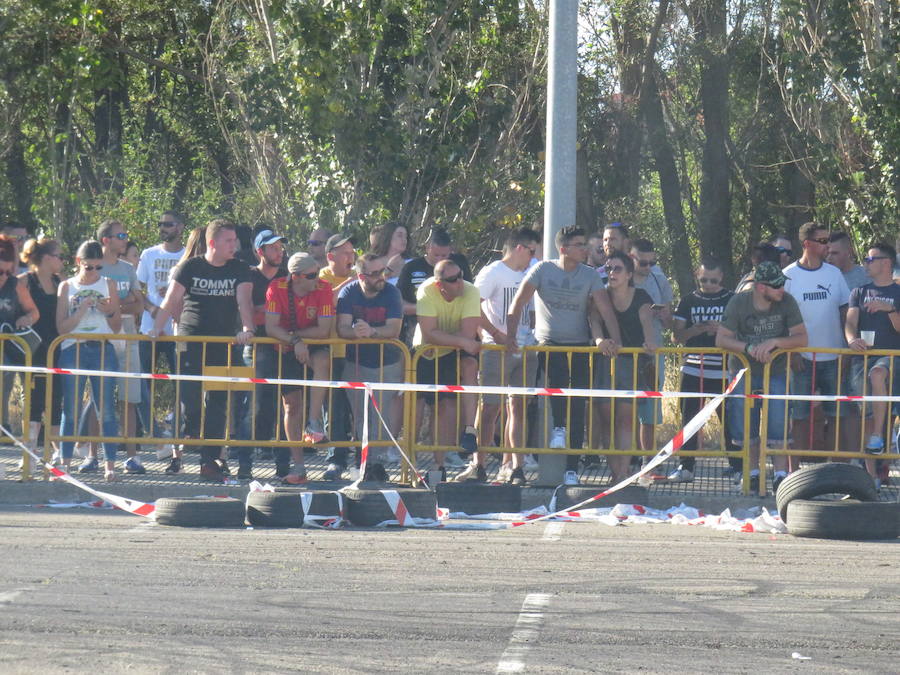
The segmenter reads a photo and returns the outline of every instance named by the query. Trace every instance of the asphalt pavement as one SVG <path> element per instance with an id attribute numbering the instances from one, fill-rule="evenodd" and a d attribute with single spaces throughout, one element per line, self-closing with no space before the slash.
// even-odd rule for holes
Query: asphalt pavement
<path id="1" fill-rule="evenodd" d="M 900 655 L 900 541 L 866 543 L 796 539 L 787 535 L 745 534 L 674 525 L 605 526 L 594 523 L 538 524 L 507 531 L 361 530 L 206 530 L 166 528 L 120 512 L 0 506 L 0 669 L 3 673 L 192 672 L 629 672 L 673 673 L 816 672 L 897 673 Z"/>

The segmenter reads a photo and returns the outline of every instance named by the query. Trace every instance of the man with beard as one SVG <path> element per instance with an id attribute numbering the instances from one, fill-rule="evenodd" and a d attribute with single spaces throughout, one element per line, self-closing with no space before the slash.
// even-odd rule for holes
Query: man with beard
<path id="1" fill-rule="evenodd" d="M 284 255 L 284 237 L 277 235 L 270 229 L 263 229 L 255 237 L 253 246 L 259 259 L 259 264 L 250 269 L 255 337 L 266 337 L 265 319 L 267 290 L 272 280 L 286 276 L 282 266 Z M 256 384 L 253 399 L 254 439 L 258 441 L 271 440 L 276 425 L 277 397 L 277 387 L 272 385 Z M 257 378 L 273 378 L 277 376 L 277 361 L 273 346 L 266 344 L 245 346 L 243 355 L 246 366 L 254 366 Z M 238 478 L 242 480 L 252 480 L 252 460 L 253 448 L 241 447 L 238 452 L 239 460 Z M 276 461 L 276 474 L 280 479 L 287 475 L 290 469 L 290 451 L 286 448 L 276 448 L 274 452 Z"/>
<path id="2" fill-rule="evenodd" d="M 344 286 L 339 294 L 337 304 L 337 332 L 339 337 L 347 340 L 368 339 L 388 340 L 398 338 L 402 324 L 403 311 L 402 298 L 398 289 L 385 281 L 385 264 L 376 253 L 365 253 L 356 264 L 357 279 Z M 388 345 L 368 344 L 358 345 L 351 343 L 346 346 L 343 380 L 362 382 L 402 382 L 404 374 L 404 365 L 399 349 Z M 347 391 L 353 418 L 356 439 L 361 441 L 363 432 L 363 406 L 368 404 L 366 391 L 356 389 Z M 397 419 L 391 410 L 399 401 L 400 391 L 380 391 L 375 393 L 378 408 L 389 425 Z M 384 440 L 383 429 L 374 410 L 369 410 L 369 440 Z M 379 452 L 375 462 L 368 466 L 369 480 L 387 481 L 387 476 Z M 396 437 L 400 428 L 390 428 L 391 433 Z"/>
<path id="3" fill-rule="evenodd" d="M 144 250 L 141 254 L 136 273 L 138 281 L 143 287 L 143 311 L 139 332 L 146 335 L 153 329 L 154 321 L 168 289 L 170 272 L 177 264 L 184 252 L 182 237 L 185 225 L 184 217 L 172 210 L 163 213 L 157 224 L 161 243 Z M 176 371 L 175 343 L 167 341 L 154 342 L 140 341 L 139 350 L 141 370 L 146 373 L 159 371 L 161 357 L 166 357 L 171 373 Z M 150 381 L 145 379 L 141 381 L 140 417 L 146 434 L 155 437 L 159 435 L 153 416 Z M 166 469 L 166 473 L 178 473 L 181 469 L 181 460 L 177 453 Z M 162 327 L 162 335 L 173 335 L 173 325 L 170 319 Z"/>

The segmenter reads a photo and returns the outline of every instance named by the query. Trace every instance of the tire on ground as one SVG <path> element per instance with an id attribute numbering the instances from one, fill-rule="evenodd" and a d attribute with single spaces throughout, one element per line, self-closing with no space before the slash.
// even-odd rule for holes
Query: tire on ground
<path id="1" fill-rule="evenodd" d="M 805 467 L 789 475 L 781 482 L 776 495 L 777 508 L 783 522 L 788 523 L 787 507 L 790 502 L 797 499 L 806 500 L 829 494 L 848 495 L 853 498 L 864 502 L 877 501 L 877 495 L 874 482 L 867 472 L 860 467 L 844 463 L 829 462 Z"/>
<path id="2" fill-rule="evenodd" d="M 629 485 L 614 493 L 586 505 L 582 508 L 605 508 L 612 507 L 618 504 L 634 504 L 647 505 L 649 500 L 648 488 L 635 485 Z M 600 488 L 596 487 L 576 486 L 559 486 L 556 491 L 556 510 L 562 510 L 567 509 L 601 492 Z"/>
<path id="3" fill-rule="evenodd" d="M 228 498 L 188 498 L 184 499 L 166 498 L 157 499 L 155 510 L 156 522 L 162 525 L 188 527 L 206 527 L 213 528 L 217 527 L 238 528 L 244 526 L 245 510 L 244 501 Z"/>
<path id="4" fill-rule="evenodd" d="M 900 536 L 900 504 L 884 502 L 861 502 L 853 500 L 828 501 L 795 499 L 788 504 L 786 510 L 788 517 L 787 531 L 794 536 L 831 539 L 870 540 L 894 539 Z"/>
<path id="5" fill-rule="evenodd" d="M 389 484 L 363 482 L 356 488 L 344 488 L 341 492 L 345 499 L 345 516 L 354 525 L 368 527 L 374 526 L 389 520 L 397 520 L 381 490 L 392 490 L 398 493 L 410 516 L 431 519 L 436 519 L 436 501 L 434 493 L 428 490 L 419 488 L 399 488 Z"/>
<path id="6" fill-rule="evenodd" d="M 520 513 L 522 506 L 521 487 L 510 485 L 494 485 L 485 483 L 469 482 L 446 482 L 436 485 L 437 505 L 452 512 L 461 512 L 470 515 L 475 515 L 491 513 Z"/>
<path id="7" fill-rule="evenodd" d="M 246 518 L 247 524 L 257 527 L 277 527 L 282 528 L 301 527 L 303 523 L 303 516 L 301 491 L 294 489 L 278 489 L 274 491 L 256 491 L 248 493 L 246 504 Z"/>

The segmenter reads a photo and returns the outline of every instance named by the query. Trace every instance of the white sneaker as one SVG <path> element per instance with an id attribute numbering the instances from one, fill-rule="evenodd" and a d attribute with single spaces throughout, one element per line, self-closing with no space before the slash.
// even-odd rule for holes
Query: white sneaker
<path id="1" fill-rule="evenodd" d="M 692 482 L 694 479 L 693 473 L 691 471 L 684 469 L 678 469 L 672 473 L 668 477 L 668 482 L 683 483 Z"/>
<path id="2" fill-rule="evenodd" d="M 549 444 L 549 449 L 562 449 L 567 447 L 567 435 L 565 427 L 554 427 L 551 436 Z"/>
<path id="3" fill-rule="evenodd" d="M 511 477 L 512 467 L 510 463 L 503 463 L 499 469 L 497 475 L 497 482 L 504 483 L 508 482 Z"/>
<path id="4" fill-rule="evenodd" d="M 539 467 L 538 461 L 533 454 L 526 454 L 524 460 L 524 468 L 527 470 L 537 470 Z"/>
<path id="5" fill-rule="evenodd" d="M 572 470 L 565 471 L 564 477 L 563 484 L 567 486 L 574 486 L 579 485 L 579 478 L 577 472 Z"/>
<path id="6" fill-rule="evenodd" d="M 73 456 L 81 458 L 88 458 L 90 453 L 90 444 L 82 442 L 76 442 L 74 446 Z"/>
<path id="7" fill-rule="evenodd" d="M 445 453 L 444 464 L 446 467 L 459 468 L 467 466 L 467 462 L 462 459 L 457 452 L 453 451 Z"/>
<path id="8" fill-rule="evenodd" d="M 156 446 L 155 452 L 157 460 L 162 460 L 167 459 L 173 456 L 175 448 L 173 444 L 164 444 L 166 445 Z"/>

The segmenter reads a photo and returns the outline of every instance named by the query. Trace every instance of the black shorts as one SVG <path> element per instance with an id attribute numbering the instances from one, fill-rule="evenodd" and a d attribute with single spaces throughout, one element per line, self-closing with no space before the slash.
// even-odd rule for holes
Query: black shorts
<path id="1" fill-rule="evenodd" d="M 416 371 L 416 382 L 422 384 L 436 384 L 455 385 L 459 384 L 458 362 L 461 358 L 474 358 L 470 354 L 455 350 L 435 359 L 430 359 L 423 356 L 418 359 Z M 435 400 L 435 392 L 419 392 L 418 397 L 431 405 Z M 438 400 L 456 396 L 454 392 L 441 392 L 437 394 Z"/>
<path id="2" fill-rule="evenodd" d="M 280 361 L 276 360 L 276 369 L 281 365 L 276 378 L 283 379 L 309 380 L 314 379 L 312 367 L 299 362 L 292 351 L 280 354 Z M 302 388 L 302 385 L 281 385 L 281 391 L 282 395 L 289 394 Z M 317 345 L 309 348 L 310 358 L 317 352 L 327 350 L 327 346 L 321 346 Z"/>

